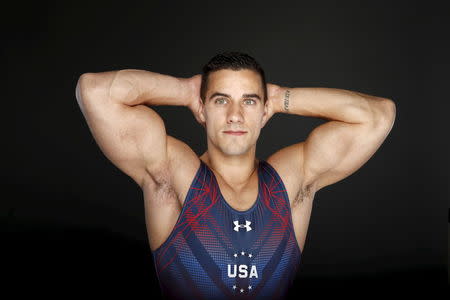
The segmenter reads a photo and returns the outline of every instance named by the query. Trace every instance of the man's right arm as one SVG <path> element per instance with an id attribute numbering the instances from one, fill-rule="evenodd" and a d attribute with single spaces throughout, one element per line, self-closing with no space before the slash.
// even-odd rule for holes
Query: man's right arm
<path id="1" fill-rule="evenodd" d="M 101 150 L 112 163 L 129 176 L 141 187 L 148 175 L 156 175 L 167 167 L 168 155 L 166 130 L 162 119 L 149 105 L 176 105 L 187 106 L 192 97 L 193 88 L 187 79 L 179 78 L 143 70 L 128 69 L 124 70 L 96 73 L 86 73 L 79 77 L 76 89 L 76 97 L 81 110 L 94 137 Z"/>

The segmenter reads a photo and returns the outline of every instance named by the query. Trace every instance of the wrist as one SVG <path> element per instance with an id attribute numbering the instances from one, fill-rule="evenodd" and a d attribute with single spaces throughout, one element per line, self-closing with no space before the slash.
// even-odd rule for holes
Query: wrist
<path id="1" fill-rule="evenodd" d="M 179 96 L 184 100 L 185 106 L 189 107 L 190 105 L 198 100 L 200 96 L 200 91 L 201 75 L 195 75 L 189 78 L 179 78 L 180 80 L 181 86 L 180 90 L 182 94 L 182 95 Z"/>
<path id="2" fill-rule="evenodd" d="M 189 78 L 177 78 L 178 82 L 178 89 L 177 87 L 178 94 L 177 98 L 181 101 L 181 105 L 184 106 L 189 107 L 189 106 L 193 100 L 193 88 Z"/>
<path id="3" fill-rule="evenodd" d="M 276 112 L 281 113 L 289 113 L 290 104 L 290 100 L 292 92 L 291 93 L 291 88 L 287 87 L 282 87 L 280 86 L 277 91 L 275 99 L 276 99 L 275 110 Z"/>
<path id="4" fill-rule="evenodd" d="M 287 87 L 283 89 L 283 92 L 282 97 L 283 95 L 282 102 L 282 112 L 286 113 L 290 113 L 290 106 L 291 90 L 291 89 Z"/>

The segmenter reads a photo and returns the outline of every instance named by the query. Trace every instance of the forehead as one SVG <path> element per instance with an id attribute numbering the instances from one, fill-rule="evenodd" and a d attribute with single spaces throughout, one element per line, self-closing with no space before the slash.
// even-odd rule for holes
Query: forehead
<path id="1" fill-rule="evenodd" d="M 261 78 L 260 74 L 252 70 L 246 69 L 238 70 L 238 71 L 226 69 L 215 71 L 210 73 L 208 79 L 208 90 L 211 91 L 214 89 L 220 89 L 229 91 L 231 90 L 240 89 L 238 90 L 246 89 L 253 92 L 256 92 L 263 87 L 261 87 Z"/>

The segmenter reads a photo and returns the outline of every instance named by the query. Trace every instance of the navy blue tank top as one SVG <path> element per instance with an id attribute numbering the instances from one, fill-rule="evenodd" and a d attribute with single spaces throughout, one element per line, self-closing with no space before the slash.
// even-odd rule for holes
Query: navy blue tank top
<path id="1" fill-rule="evenodd" d="M 284 184 L 275 169 L 266 161 L 260 160 L 258 166 L 258 195 L 255 204 L 246 211 L 235 210 L 225 201 L 213 171 L 200 159 L 200 166 L 192 182 L 179 217 L 167 240 L 153 252 L 155 266 L 163 296 L 170 299 L 233 299 L 237 298 L 254 299 L 276 299 L 283 298 L 294 279 L 300 262 L 301 252 L 297 243 L 292 223 L 289 200 Z"/>

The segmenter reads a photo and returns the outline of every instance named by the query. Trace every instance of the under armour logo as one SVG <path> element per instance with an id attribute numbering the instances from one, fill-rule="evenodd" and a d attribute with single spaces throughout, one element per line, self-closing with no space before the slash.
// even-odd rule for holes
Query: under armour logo
<path id="1" fill-rule="evenodd" d="M 245 228 L 247 232 L 253 229 L 250 226 L 251 222 L 246 220 L 245 223 L 247 224 L 239 224 L 239 221 L 233 221 L 234 225 L 235 225 L 234 227 L 234 231 L 239 231 L 239 228 Z"/>

